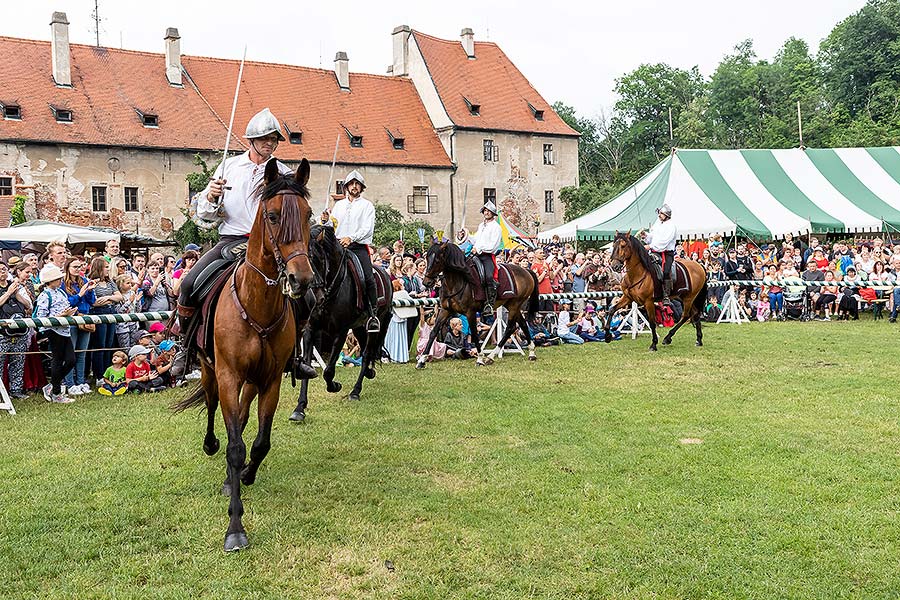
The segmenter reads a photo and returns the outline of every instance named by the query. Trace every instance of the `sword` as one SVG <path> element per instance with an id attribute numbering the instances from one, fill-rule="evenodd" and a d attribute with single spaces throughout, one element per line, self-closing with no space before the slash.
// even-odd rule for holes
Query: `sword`
<path id="1" fill-rule="evenodd" d="M 330 170 L 324 202 L 324 206 L 323 213 L 327 211 L 328 209 L 330 193 L 330 185 L 333 180 L 333 176 L 339 144 L 341 135 L 340 132 L 337 136 Z"/>
<path id="2" fill-rule="evenodd" d="M 222 163 L 222 174 L 221 178 L 224 179 L 225 171 L 225 162 L 227 155 L 232 134 L 233 126 L 240 87 L 241 83 L 244 64 L 246 56 L 247 47 L 246 44 L 240 64 L 231 113 L 224 147 Z M 219 199 L 220 204 L 223 200 L 225 191 L 231 187 L 225 187 L 222 194 Z"/>

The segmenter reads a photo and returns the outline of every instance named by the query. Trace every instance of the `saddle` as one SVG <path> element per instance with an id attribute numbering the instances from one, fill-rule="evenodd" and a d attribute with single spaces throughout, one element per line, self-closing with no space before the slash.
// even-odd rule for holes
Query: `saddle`
<path id="1" fill-rule="evenodd" d="M 679 259 L 673 260 L 671 271 L 672 287 L 670 297 L 676 296 L 682 293 L 687 292 L 690 288 L 690 279 L 686 268 Z M 653 254 L 655 268 L 652 274 L 654 281 L 654 300 L 657 301 L 661 300 L 663 296 L 663 288 L 662 284 L 663 278 L 661 260 L 659 255 Z"/>
<path id="2" fill-rule="evenodd" d="M 517 291 L 515 280 L 506 263 L 501 263 L 497 262 L 498 274 L 498 278 L 497 299 L 506 299 L 517 295 Z M 479 283 L 475 286 L 474 296 L 476 301 L 485 301 L 485 295 L 481 283 L 485 278 L 484 268 L 480 260 L 471 257 L 466 260 L 474 280 Z"/>
<path id="3" fill-rule="evenodd" d="M 220 256 L 208 264 L 195 279 L 193 288 L 190 293 L 191 305 L 196 306 L 200 305 L 207 300 L 210 293 L 219 281 L 220 275 L 232 265 L 244 258 L 247 248 L 247 240 L 237 240 L 222 247 Z"/>
<path id="4" fill-rule="evenodd" d="M 366 299 L 365 281 L 361 265 L 359 259 L 351 252 L 347 252 L 349 270 L 356 289 L 357 309 L 361 311 L 366 309 L 365 297 Z M 387 304 L 386 283 L 389 279 L 382 267 L 373 265 L 373 274 L 376 286 L 377 306 L 379 308 L 383 307 Z"/>

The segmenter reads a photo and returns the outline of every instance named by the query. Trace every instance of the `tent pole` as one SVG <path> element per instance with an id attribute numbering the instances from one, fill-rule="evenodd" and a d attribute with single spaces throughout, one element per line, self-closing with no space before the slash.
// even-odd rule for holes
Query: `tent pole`
<path id="1" fill-rule="evenodd" d="M 804 141 L 803 138 L 802 119 L 800 103 L 798 99 L 797 104 L 797 112 L 798 126 L 800 145 L 800 149 L 805 149 Z"/>

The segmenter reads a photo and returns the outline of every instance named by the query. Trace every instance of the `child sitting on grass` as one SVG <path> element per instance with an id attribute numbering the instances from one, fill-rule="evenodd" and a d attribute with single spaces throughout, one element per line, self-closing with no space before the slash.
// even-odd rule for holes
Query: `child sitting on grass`
<path id="1" fill-rule="evenodd" d="M 122 350 L 114 352 L 112 359 L 112 363 L 106 370 L 103 375 L 103 384 L 99 387 L 98 391 L 101 395 L 112 396 L 116 396 L 124 394 L 128 390 L 128 385 L 126 381 L 126 365 L 128 361 L 128 357 Z"/>
<path id="2" fill-rule="evenodd" d="M 131 348 L 129 352 L 129 356 L 131 360 L 126 369 L 126 375 L 127 389 L 132 392 L 137 393 L 147 392 L 151 391 L 151 382 L 156 375 L 152 370 L 149 360 L 150 351 L 145 346 L 138 344 Z"/>
<path id="3" fill-rule="evenodd" d="M 350 365 L 359 367 L 362 363 L 362 359 L 360 355 L 360 345 L 355 337 L 354 333 L 350 331 L 347 336 L 344 346 L 338 360 L 338 365 Z"/>
<path id="4" fill-rule="evenodd" d="M 151 380 L 152 391 L 158 391 L 172 385 L 171 369 L 174 363 L 175 345 L 175 341 L 164 339 L 159 344 L 157 348 L 158 352 L 157 356 L 152 358 L 151 362 L 153 369 L 157 376 Z"/>

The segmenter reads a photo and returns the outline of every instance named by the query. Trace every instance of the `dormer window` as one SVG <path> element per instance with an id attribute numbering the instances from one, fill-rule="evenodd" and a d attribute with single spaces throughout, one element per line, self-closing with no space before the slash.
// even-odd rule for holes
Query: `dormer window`
<path id="1" fill-rule="evenodd" d="M 405 147 L 405 138 L 397 130 L 393 131 L 386 128 L 387 133 L 392 145 L 395 150 L 403 150 Z"/>
<path id="2" fill-rule="evenodd" d="M 8 120 L 21 120 L 21 109 L 19 105 L 12 103 L 0 103 L 0 107 L 2 105 L 3 117 Z"/>
<path id="3" fill-rule="evenodd" d="M 297 127 L 294 129 L 287 124 L 287 122 L 283 122 L 283 125 L 288 134 L 288 139 L 289 143 L 297 145 L 302 144 L 302 131 Z"/>
<path id="4" fill-rule="evenodd" d="M 529 102 L 528 101 L 528 106 L 534 116 L 535 120 L 540 121 L 544 121 L 544 110 L 538 109 Z"/>
<path id="5" fill-rule="evenodd" d="M 51 105 L 51 108 L 54 114 L 55 120 L 60 123 L 69 123 L 73 121 L 73 112 L 69 109 L 55 106 Z"/>
<path id="6" fill-rule="evenodd" d="M 350 141 L 350 146 L 354 148 L 359 148 L 363 147 L 363 137 L 356 127 L 352 130 L 346 126 L 342 126 Z"/>
<path id="7" fill-rule="evenodd" d="M 159 122 L 158 115 L 151 113 L 142 111 L 138 109 L 135 109 L 138 115 L 141 120 L 143 126 L 147 128 L 158 128 Z"/>
<path id="8" fill-rule="evenodd" d="M 463 100 L 464 100 L 471 115 L 476 116 L 480 116 L 480 104 L 476 101 L 472 101 L 463 95 Z"/>

